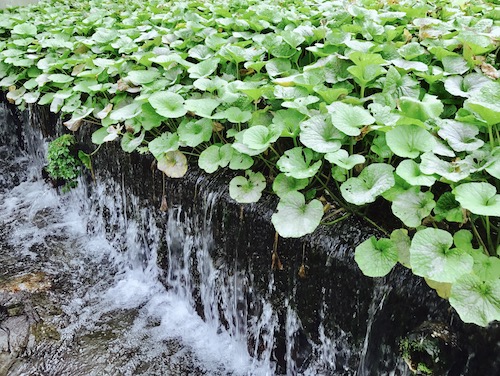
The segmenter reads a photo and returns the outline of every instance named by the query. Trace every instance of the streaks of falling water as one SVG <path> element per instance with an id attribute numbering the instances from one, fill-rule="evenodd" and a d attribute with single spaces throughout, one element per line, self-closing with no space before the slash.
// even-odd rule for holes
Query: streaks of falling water
<path id="1" fill-rule="evenodd" d="M 80 182 L 79 188 L 61 197 L 39 177 L 42 160 L 33 161 L 33 154 L 15 154 L 3 148 L 2 155 L 9 156 L 1 167 L 16 171 L 20 183 L 12 187 L 2 181 L 0 213 L 0 224 L 3 243 L 1 257 L 3 277 L 37 271 L 48 274 L 55 287 L 47 297 L 51 305 L 58 307 L 58 314 L 44 316 L 42 307 L 33 307 L 60 333 L 60 342 L 46 344 L 32 338 L 23 355 L 30 355 L 11 367 L 9 375 L 43 372 L 52 375 L 125 375 L 156 374 L 265 375 L 275 373 L 269 353 L 251 357 L 247 348 L 246 331 L 256 329 L 256 346 L 270 348 L 276 319 L 268 303 L 263 300 L 261 314 L 247 329 L 245 317 L 238 313 L 246 297 L 248 275 L 236 271 L 229 276 L 214 266 L 210 256 L 210 204 L 216 197 L 207 196 L 205 209 L 200 215 L 205 226 L 194 231 L 193 225 L 201 221 L 189 218 L 182 208 L 172 207 L 167 214 L 165 230 L 158 215 L 140 205 L 138 199 L 124 191 L 122 185 L 107 181 L 99 182 L 88 189 Z M 157 265 L 157 250 L 165 240 L 171 262 L 165 277 Z M 205 321 L 197 313 L 193 291 L 199 287 Z M 37 138 L 30 140 L 30 148 L 38 151 L 46 145 Z M 3 294 L 1 304 L 14 299 Z M 193 276 L 198 276 L 199 281 L 193 282 Z"/>
<path id="2" fill-rule="evenodd" d="M 86 186 L 82 181 L 77 189 L 61 197 L 39 177 L 46 145 L 38 133 L 26 131 L 24 135 L 27 152 L 12 153 L 8 146 L 2 147 L 0 167 L 0 258 L 3 276 L 41 270 L 52 278 L 54 288 L 47 297 L 49 306 L 57 306 L 56 313 L 43 318 L 57 329 L 61 339 L 56 343 L 31 341 L 22 355 L 30 355 L 12 367 L 9 376 L 37 372 L 52 375 L 161 375 L 165 374 L 216 375 L 274 375 L 277 371 L 275 360 L 276 334 L 281 330 L 285 337 L 285 372 L 291 375 L 351 375 L 355 372 L 346 366 L 356 350 L 349 346 L 349 335 L 338 328 L 334 339 L 326 328 L 325 313 L 335 303 L 326 301 L 324 290 L 317 343 L 303 337 L 302 324 L 294 308 L 295 291 L 288 296 L 281 329 L 277 311 L 270 299 L 276 293 L 272 273 L 266 291 L 254 291 L 254 274 L 250 265 L 245 269 L 239 266 L 237 257 L 230 263 L 220 263 L 211 257 L 219 251 L 212 237 L 213 210 L 220 197 L 218 193 L 206 193 L 198 197 L 196 210 L 172 205 L 165 214 L 149 208 L 127 190 L 123 178 L 118 183 L 110 178 Z M 377 313 L 384 306 L 385 296 L 381 291 L 373 297 L 362 360 L 358 372 L 360 376 L 370 366 L 366 356 L 371 326 Z M 311 350 L 306 361 L 296 362 L 296 355 L 302 352 L 300 339 Z M 160 251 L 167 260 L 167 267 L 164 271 L 157 266 Z M 36 113 L 29 108 L 28 117 L 35 123 Z M 8 298 L 0 294 L 0 306 Z"/>

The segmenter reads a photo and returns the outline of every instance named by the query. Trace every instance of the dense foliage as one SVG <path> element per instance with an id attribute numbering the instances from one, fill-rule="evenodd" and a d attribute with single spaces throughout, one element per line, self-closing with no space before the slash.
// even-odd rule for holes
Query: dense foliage
<path id="1" fill-rule="evenodd" d="M 384 276 L 398 261 L 423 278 L 454 306 L 464 321 L 484 325 L 500 319 L 499 196 L 500 160 L 500 94 L 499 69 L 500 7 L 486 1 L 361 0 L 357 1 L 289 0 L 148 1 L 126 0 L 55 1 L 43 0 L 37 6 L 0 12 L 0 86 L 8 91 L 8 99 L 19 105 L 38 103 L 67 115 L 66 125 L 72 132 L 83 126 L 97 126 L 92 138 L 97 145 L 119 139 L 124 152 L 152 153 L 159 169 L 174 179 L 185 175 L 191 157 L 209 174 L 221 168 L 243 171 L 229 183 L 230 196 L 242 203 L 257 202 L 266 187 L 281 198 L 271 222 L 282 237 L 299 237 L 314 231 L 320 223 L 333 223 L 356 211 L 387 233 L 386 239 L 371 238 L 356 248 L 355 260 L 367 276 Z M 393 213 L 395 219 L 382 222 L 368 215 L 371 204 Z"/>
<path id="2" fill-rule="evenodd" d="M 76 141 L 74 136 L 70 134 L 64 134 L 49 143 L 47 157 L 48 164 L 45 170 L 53 180 L 61 180 L 63 185 L 63 190 L 67 191 L 72 188 L 76 187 L 80 173 L 82 162 L 77 156 L 75 150 Z"/>

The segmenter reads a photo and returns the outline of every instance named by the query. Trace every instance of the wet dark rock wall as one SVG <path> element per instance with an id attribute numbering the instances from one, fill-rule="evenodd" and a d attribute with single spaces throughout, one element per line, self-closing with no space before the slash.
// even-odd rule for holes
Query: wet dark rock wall
<path id="1" fill-rule="evenodd" d="M 374 279 L 363 276 L 353 259 L 355 245 L 376 232 L 360 220 L 351 217 L 335 225 L 321 227 L 313 234 L 300 239 L 279 239 L 278 253 L 283 266 L 282 270 L 271 270 L 273 245 L 275 233 L 269 219 L 278 202 L 274 196 L 265 196 L 259 203 L 243 205 L 236 203 L 229 196 L 226 185 L 235 172 L 222 171 L 212 175 L 205 174 L 193 163 L 184 179 L 163 178 L 151 156 L 123 153 L 118 143 L 103 144 L 103 148 L 92 158 L 96 179 L 112 177 L 123 185 L 124 190 L 140 197 L 144 205 L 159 208 L 164 191 L 169 206 L 179 205 L 192 214 L 204 209 L 203 198 L 210 194 L 216 194 L 216 203 L 212 213 L 214 246 L 211 251 L 215 264 L 227 269 L 229 273 L 241 270 L 250 272 L 252 280 L 246 291 L 248 317 L 262 309 L 253 296 L 265 296 L 271 300 L 275 311 L 279 313 L 280 327 L 274 350 L 274 357 L 279 366 L 278 370 L 285 373 L 287 365 L 285 323 L 288 305 L 295 310 L 302 326 L 290 352 L 299 370 L 307 368 L 319 356 L 331 356 L 334 366 L 326 369 L 324 374 L 339 375 L 383 375 L 395 370 L 394 375 L 409 374 L 400 356 L 399 340 L 426 321 L 444 322 L 458 335 L 460 350 L 448 375 L 500 375 L 500 326 L 496 324 L 487 329 L 462 323 L 448 304 L 427 287 L 423 279 L 415 277 L 402 267 L 396 267 L 387 278 Z M 7 141 L 21 144 L 27 136 L 23 124 L 30 123 L 40 128 L 49 140 L 64 131 L 59 118 L 49 113 L 47 109 L 36 107 L 21 112 L 13 106 L 7 105 L 12 137 Z M 77 135 L 83 149 L 90 152 L 94 147 L 89 140 L 95 126 L 85 123 Z M 318 354 L 314 346 L 324 340 L 325 335 L 333 340 L 336 351 L 332 354 L 324 353 Z M 170 261 L 164 256 L 157 261 L 166 270 Z M 301 278 L 298 272 L 303 262 L 307 276 Z M 4 134 L 0 142 L 7 142 Z"/>

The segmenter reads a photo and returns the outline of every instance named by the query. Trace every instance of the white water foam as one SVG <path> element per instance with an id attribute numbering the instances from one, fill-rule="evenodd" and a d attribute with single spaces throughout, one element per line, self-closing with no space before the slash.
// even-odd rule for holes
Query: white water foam
<path id="1" fill-rule="evenodd" d="M 24 181 L 12 189 L 2 191 L 0 198 L 0 226 L 11 250 L 10 259 L 18 259 L 20 263 L 11 266 L 17 273 L 42 270 L 63 286 L 54 294 L 63 313 L 51 319 L 61 334 L 61 343 L 55 347 L 34 349 L 29 360 L 11 373 L 21 375 L 30 372 L 45 372 L 50 375 L 153 375 L 158 374 L 273 375 L 275 367 L 269 357 L 277 320 L 269 304 L 263 301 L 262 315 L 247 328 L 247 317 L 237 310 L 249 283 L 244 273 L 236 273 L 221 283 L 218 269 L 214 266 L 209 254 L 211 243 L 208 228 L 194 233 L 182 208 L 169 208 L 166 237 L 162 239 L 162 229 L 157 227 L 156 214 L 139 206 L 138 199 L 125 192 L 120 185 L 108 182 L 98 182 L 89 192 L 82 183 L 72 192 L 60 196 L 38 176 L 39 164 L 30 162 L 27 171 L 19 171 Z M 195 254 L 197 272 L 201 279 L 201 299 L 205 321 L 197 313 L 193 295 L 192 269 Z M 257 331 L 255 336 L 263 342 L 267 352 L 259 356 L 251 356 L 247 347 L 246 332 L 251 329 Z M 167 245 L 170 266 L 165 277 L 157 265 L 157 250 L 165 240 Z M 217 303 L 222 305 L 227 327 L 220 324 L 220 310 Z M 18 166 L 26 166 L 26 155 L 17 158 Z M 209 224 L 210 201 L 204 213 Z"/>

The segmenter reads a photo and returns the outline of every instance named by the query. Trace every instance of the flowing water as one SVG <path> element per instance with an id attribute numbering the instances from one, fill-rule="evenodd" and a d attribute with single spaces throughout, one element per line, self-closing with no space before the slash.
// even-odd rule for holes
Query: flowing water
<path id="1" fill-rule="evenodd" d="M 7 119 L 0 129 L 0 317 L 0 375 L 49 375 L 53 376 L 106 375 L 311 375 L 372 375 L 366 356 L 373 318 L 384 304 L 386 289 L 381 289 L 373 298 L 364 347 L 355 350 L 350 344 L 350 334 L 339 329 L 334 337 L 325 329 L 325 314 L 335 302 L 326 303 L 324 288 L 320 295 L 323 302 L 318 316 L 319 328 L 315 342 L 301 336 L 302 323 L 294 308 L 295 290 L 284 299 L 281 319 L 270 299 L 276 288 L 272 272 L 244 270 L 235 259 L 232 265 L 212 257 L 218 252 L 212 234 L 213 208 L 221 197 L 215 192 L 199 195 L 195 212 L 172 204 L 165 213 L 144 204 L 126 189 L 125 184 L 109 178 L 90 183 L 80 182 L 77 188 L 62 195 L 41 177 L 47 145 L 37 130 L 26 130 L 22 138 L 23 148 L 19 148 L 19 138 L 12 130 L 5 107 L 0 107 L 0 118 Z M 260 278 L 258 273 L 269 273 L 267 288 L 256 291 L 254 278 Z M 377 375 L 406 375 L 408 371 L 399 361 L 395 369 Z M 276 349 L 282 343 L 284 362 L 276 359 Z M 350 360 L 356 352 L 361 353 L 359 367 Z M 36 113 L 28 111 L 29 123 L 37 123 Z M 158 260 L 167 260 L 160 269 Z"/>
<path id="2" fill-rule="evenodd" d="M 40 177 L 46 144 L 34 134 L 28 144 L 28 151 L 22 152 L 8 145 L 0 147 L 0 259 L 1 267 L 0 304 L 5 307 L 21 306 L 22 314 L 1 317 L 0 350 L 10 350 L 11 356 L 0 358 L 7 375 L 45 374 L 50 375 L 241 375 L 246 374 L 259 375 L 274 374 L 274 365 L 270 356 L 270 342 L 277 321 L 268 303 L 262 302 L 261 315 L 249 324 L 238 308 L 242 303 L 247 285 L 244 272 L 230 276 L 222 283 L 210 257 L 210 204 L 218 197 L 209 195 L 201 216 L 206 226 L 193 233 L 191 222 L 180 207 L 173 207 L 162 215 L 167 217 L 165 228 L 160 228 L 158 214 L 140 206 L 137 198 L 128 195 L 121 185 L 110 181 L 98 182 L 89 189 L 81 182 L 78 188 L 61 196 Z M 170 262 L 167 271 L 159 270 L 156 251 L 162 246 L 166 247 Z M 256 350 L 248 349 L 246 334 L 250 330 L 258 332 L 255 349 L 263 349 L 257 357 L 249 354 Z M 199 314 L 193 297 L 194 275 L 202 281 L 199 293 L 203 312 Z M 14 288 L 15 278 L 31 279 L 32 288 L 25 288 L 25 281 Z M 42 328 L 41 334 L 32 328 Z"/>

